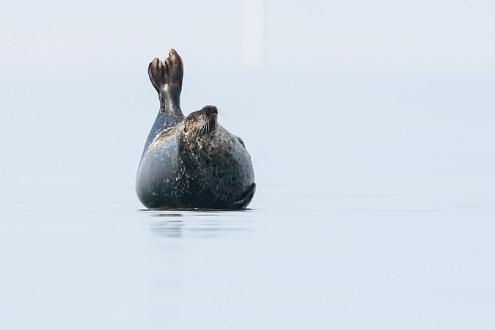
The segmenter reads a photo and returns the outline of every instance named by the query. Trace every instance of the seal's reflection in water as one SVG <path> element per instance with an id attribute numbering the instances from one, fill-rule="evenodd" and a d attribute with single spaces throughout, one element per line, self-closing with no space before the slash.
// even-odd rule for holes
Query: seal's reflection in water
<path id="1" fill-rule="evenodd" d="M 151 215 L 150 228 L 155 235 L 173 238 L 180 238 L 184 237 L 197 238 L 211 238 L 218 237 L 227 233 L 243 232 L 251 230 L 248 226 L 247 219 L 243 219 L 238 215 L 246 214 L 252 210 L 237 211 L 183 211 L 179 212 L 173 211 L 148 211 Z"/>

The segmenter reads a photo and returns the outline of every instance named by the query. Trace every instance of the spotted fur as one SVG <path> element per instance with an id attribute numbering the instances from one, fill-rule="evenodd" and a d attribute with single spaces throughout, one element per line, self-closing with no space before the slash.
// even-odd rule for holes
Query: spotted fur
<path id="1" fill-rule="evenodd" d="M 150 63 L 148 70 L 152 83 L 159 94 L 160 110 L 147 140 L 137 174 L 136 189 L 140 201 L 148 208 L 201 209 L 241 209 L 247 207 L 255 192 L 254 172 L 250 156 L 242 140 L 219 125 L 217 120 L 218 112 L 215 106 L 207 106 L 200 110 L 192 113 L 184 118 L 179 104 L 183 70 L 181 57 L 172 49 L 164 62 L 156 59 Z"/>

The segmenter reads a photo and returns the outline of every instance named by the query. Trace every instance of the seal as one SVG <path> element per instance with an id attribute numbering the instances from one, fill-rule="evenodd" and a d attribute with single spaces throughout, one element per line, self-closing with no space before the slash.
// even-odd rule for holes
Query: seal
<path id="1" fill-rule="evenodd" d="M 182 89 L 183 71 L 183 61 L 175 50 L 171 49 L 166 60 L 155 59 L 148 65 L 148 73 L 152 84 L 158 93 L 160 105 L 160 109 L 146 141 L 136 177 L 136 190 L 138 197 L 145 207 L 165 209 L 245 209 L 250 202 L 255 192 L 254 172 L 251 159 L 242 139 L 232 134 L 218 123 L 218 111 L 216 107 L 209 105 L 184 117 L 180 105 L 180 94 Z"/>

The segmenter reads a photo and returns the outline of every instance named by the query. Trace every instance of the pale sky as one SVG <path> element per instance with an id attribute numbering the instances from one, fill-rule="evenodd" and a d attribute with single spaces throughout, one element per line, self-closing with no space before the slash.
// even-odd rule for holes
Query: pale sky
<path id="1" fill-rule="evenodd" d="M 168 48 L 175 47 L 188 58 L 188 65 L 203 66 L 222 64 L 227 68 L 258 67 L 293 67 L 295 63 L 317 68 L 409 67 L 444 68 L 495 68 L 495 44 L 492 39 L 495 28 L 495 0 L 446 0 L 394 1 L 390 0 L 310 1 L 255 0 L 233 1 L 228 0 L 196 1 L 99 1 L 93 0 L 72 2 L 51 0 L 41 2 L 29 0 L 5 3 L 0 14 L 0 70 L 5 73 L 27 70 L 83 70 L 103 68 L 116 69 L 122 67 L 139 68 L 150 59 L 159 55 L 164 56 Z"/>

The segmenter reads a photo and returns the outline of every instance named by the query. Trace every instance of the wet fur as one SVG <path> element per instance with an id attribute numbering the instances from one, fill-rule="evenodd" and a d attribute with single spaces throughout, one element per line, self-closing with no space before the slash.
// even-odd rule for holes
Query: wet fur
<path id="1" fill-rule="evenodd" d="M 165 62 L 155 59 L 150 65 L 148 71 L 153 85 L 159 94 L 160 110 L 147 140 L 137 174 L 136 188 L 139 199 L 147 208 L 210 209 L 242 209 L 248 205 L 255 193 L 254 173 L 250 156 L 241 139 L 234 135 L 218 124 L 217 120 L 218 110 L 213 106 L 207 106 L 200 110 L 192 113 L 184 118 L 179 103 L 182 78 L 182 61 L 176 52 L 172 50 Z M 179 75 L 174 78 L 169 75 Z"/>

